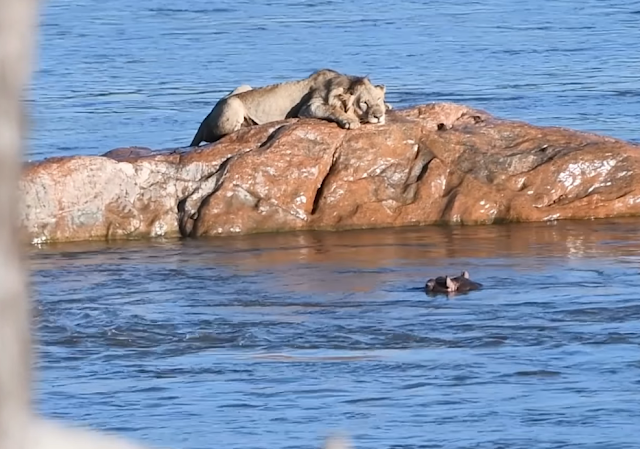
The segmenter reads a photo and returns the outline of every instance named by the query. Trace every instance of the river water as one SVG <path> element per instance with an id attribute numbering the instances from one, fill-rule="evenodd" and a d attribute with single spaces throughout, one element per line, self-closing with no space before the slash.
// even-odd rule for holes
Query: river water
<path id="1" fill-rule="evenodd" d="M 198 240 L 54 245 L 30 249 L 37 322 L 39 360 L 38 405 L 45 414 L 120 433 L 157 446 L 192 448 L 318 448 L 328 431 L 343 430 L 354 438 L 357 449 L 408 448 L 638 448 L 640 413 L 640 219 L 476 227 L 436 227 L 333 233 L 299 233 Z M 72 154 L 98 154 L 118 146 L 139 145 L 162 148 L 186 145 L 216 100 L 240 84 L 261 85 L 304 76 L 321 66 L 369 76 L 388 87 L 388 100 L 397 107 L 433 101 L 458 101 L 504 117 L 598 132 L 637 141 L 640 110 L 640 2 L 599 0 L 542 2 L 530 0 L 353 2 L 289 0 L 145 1 L 47 0 L 42 12 L 38 67 L 29 97 L 32 118 L 29 159 Z M 428 297 L 421 291 L 427 278 L 466 269 L 486 289 L 457 297 Z"/>

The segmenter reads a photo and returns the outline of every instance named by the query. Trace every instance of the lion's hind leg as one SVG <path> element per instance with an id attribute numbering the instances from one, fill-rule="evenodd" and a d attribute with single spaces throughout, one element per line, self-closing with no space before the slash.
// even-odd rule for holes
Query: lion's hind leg
<path id="1" fill-rule="evenodd" d="M 242 101 L 232 95 L 219 101 L 201 124 L 190 146 L 194 146 L 198 145 L 202 142 L 214 142 L 225 136 L 234 132 L 240 129 L 245 121 L 245 109 Z"/>
<path id="2" fill-rule="evenodd" d="M 245 119 L 247 115 L 243 102 L 236 97 L 231 96 L 223 101 L 214 117 L 212 117 L 212 124 L 211 129 L 213 134 L 219 138 L 232 133 L 240 129 L 245 122 Z"/>

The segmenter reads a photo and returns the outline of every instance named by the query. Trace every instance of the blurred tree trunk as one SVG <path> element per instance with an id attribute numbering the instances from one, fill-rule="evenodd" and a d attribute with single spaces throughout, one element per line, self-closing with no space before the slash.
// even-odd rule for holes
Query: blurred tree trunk
<path id="1" fill-rule="evenodd" d="M 22 100 L 24 92 L 30 80 L 32 57 L 36 39 L 37 0 L 0 0 L 0 449 L 21 449 L 26 447 L 26 440 L 30 417 L 30 400 L 31 378 L 30 303 L 27 289 L 26 270 L 17 237 L 16 226 L 18 219 L 18 184 L 22 154 L 23 105 Z"/>

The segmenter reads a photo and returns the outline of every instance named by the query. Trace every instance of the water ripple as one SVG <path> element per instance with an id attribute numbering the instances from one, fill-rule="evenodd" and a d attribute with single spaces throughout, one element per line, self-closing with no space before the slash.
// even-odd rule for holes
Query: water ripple
<path id="1" fill-rule="evenodd" d="M 292 438 L 314 448 L 328 429 L 341 428 L 353 435 L 359 447 L 549 447 L 632 447 L 635 443 L 640 362 L 640 303 L 638 297 L 640 242 L 637 219 L 588 222 L 453 228 L 426 228 L 328 233 L 298 233 L 192 241 L 93 243 L 57 245 L 31 250 L 41 371 L 39 393 L 45 413 L 121 432 L 163 446 L 207 447 L 212 426 L 224 446 L 268 448 L 289 446 Z M 486 285 L 484 290 L 454 297 L 427 297 L 422 289 L 426 278 L 445 272 L 454 273 L 466 268 Z"/>

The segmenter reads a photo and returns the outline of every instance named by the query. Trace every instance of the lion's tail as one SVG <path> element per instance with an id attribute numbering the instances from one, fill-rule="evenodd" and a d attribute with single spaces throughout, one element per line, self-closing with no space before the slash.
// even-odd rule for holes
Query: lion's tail
<path id="1" fill-rule="evenodd" d="M 201 124 L 198 129 L 196 133 L 189 146 L 191 147 L 198 146 L 204 139 L 203 124 Z"/>

